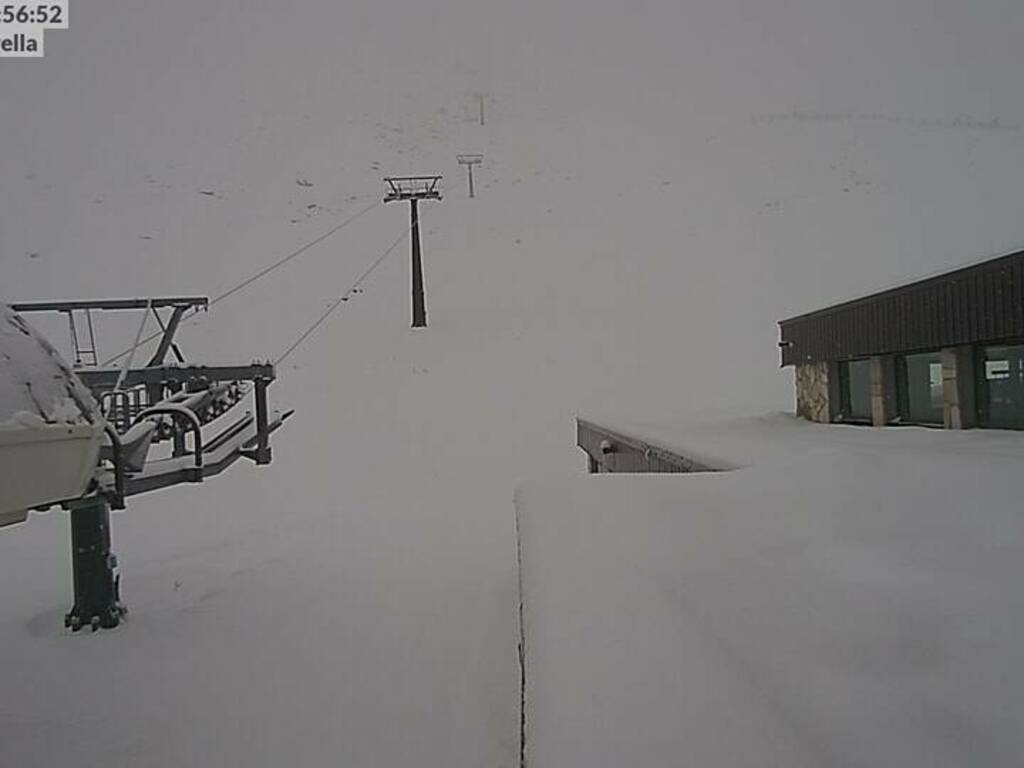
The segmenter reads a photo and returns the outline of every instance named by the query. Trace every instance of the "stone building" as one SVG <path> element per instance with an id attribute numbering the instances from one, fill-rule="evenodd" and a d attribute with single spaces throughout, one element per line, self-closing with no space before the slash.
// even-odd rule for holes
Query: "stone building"
<path id="1" fill-rule="evenodd" d="M 916 424 L 958 429 L 977 427 L 1024 429 L 1024 250 L 781 321 L 780 326 L 782 366 L 795 366 L 797 415 L 816 422 L 862 423 L 875 425 Z"/>

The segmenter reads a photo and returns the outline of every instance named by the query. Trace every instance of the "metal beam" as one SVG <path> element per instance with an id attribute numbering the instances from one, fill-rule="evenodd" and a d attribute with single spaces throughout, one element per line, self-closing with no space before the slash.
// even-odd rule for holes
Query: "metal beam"
<path id="1" fill-rule="evenodd" d="M 151 305 L 155 308 L 174 307 L 207 307 L 209 303 L 208 297 L 161 297 L 150 299 L 145 298 L 125 299 L 69 300 L 22 302 L 9 305 L 13 310 L 20 313 L 54 311 L 67 311 L 91 309 L 108 310 L 145 309 Z"/>
<path id="2" fill-rule="evenodd" d="M 178 484 L 200 482 L 225 470 L 239 459 L 254 457 L 259 438 L 254 418 L 248 417 L 231 428 L 225 434 L 215 438 L 216 447 L 205 451 L 202 467 L 196 467 L 193 456 L 174 457 L 148 462 L 142 472 L 125 478 L 125 495 L 129 497 Z M 267 428 L 268 434 L 274 432 L 294 411 L 288 411 L 268 421 Z M 104 485 L 110 481 L 105 478 Z"/>
<path id="3" fill-rule="evenodd" d="M 441 200 L 441 195 L 438 186 L 442 178 L 439 174 L 431 176 L 415 176 L 385 177 L 384 180 L 391 190 L 384 197 L 383 202 L 403 201 L 415 199 L 428 199 Z"/>
<path id="4" fill-rule="evenodd" d="M 122 386 L 129 387 L 140 384 L 186 383 L 196 379 L 205 379 L 209 381 L 252 380 L 263 379 L 271 381 L 276 378 L 274 365 L 268 363 L 255 363 L 248 365 L 222 366 L 160 366 L 128 370 Z M 90 368 L 75 371 L 87 387 L 95 392 L 114 388 L 121 370 L 117 368 Z"/>
<path id="5" fill-rule="evenodd" d="M 269 443 L 269 438 L 267 392 L 268 381 L 258 377 L 255 381 L 255 391 L 254 395 L 255 401 L 257 436 L 257 441 L 255 453 L 255 460 L 258 465 L 266 465 L 271 463 L 271 449 Z"/>
<path id="6" fill-rule="evenodd" d="M 154 308 L 153 313 L 161 327 L 163 333 L 157 349 L 146 367 L 152 367 L 162 365 L 167 354 L 173 343 L 173 339 L 182 318 L 188 307 L 183 305 L 176 305 L 168 322 L 165 326 Z M 175 352 L 180 362 L 184 359 L 175 344 Z"/>

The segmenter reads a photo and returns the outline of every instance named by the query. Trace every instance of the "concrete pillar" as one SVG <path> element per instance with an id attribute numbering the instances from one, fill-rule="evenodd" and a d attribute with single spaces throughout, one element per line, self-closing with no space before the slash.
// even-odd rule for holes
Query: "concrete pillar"
<path id="1" fill-rule="evenodd" d="M 872 422 L 874 426 L 884 426 L 893 422 L 898 416 L 898 409 L 895 362 L 893 356 L 876 356 L 871 358 L 871 390 Z"/>
<path id="2" fill-rule="evenodd" d="M 941 354 L 943 386 L 943 420 L 946 429 L 967 429 L 975 427 L 977 411 L 973 347 L 961 346 L 942 349 Z"/>

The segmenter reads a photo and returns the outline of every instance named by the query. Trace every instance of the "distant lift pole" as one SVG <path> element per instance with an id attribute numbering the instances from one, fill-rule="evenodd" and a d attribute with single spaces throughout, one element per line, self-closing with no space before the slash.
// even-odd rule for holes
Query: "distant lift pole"
<path id="1" fill-rule="evenodd" d="M 418 200 L 442 200 L 439 188 L 442 175 L 427 176 L 385 177 L 384 181 L 389 187 L 382 202 L 405 201 L 410 202 L 410 221 L 412 288 L 412 328 L 427 327 L 423 274 L 418 217 Z"/>
<path id="2" fill-rule="evenodd" d="M 473 166 L 483 163 L 483 154 L 476 153 L 474 154 L 459 154 L 456 156 L 459 164 L 467 167 L 468 174 L 469 198 L 475 198 L 474 189 Z"/>

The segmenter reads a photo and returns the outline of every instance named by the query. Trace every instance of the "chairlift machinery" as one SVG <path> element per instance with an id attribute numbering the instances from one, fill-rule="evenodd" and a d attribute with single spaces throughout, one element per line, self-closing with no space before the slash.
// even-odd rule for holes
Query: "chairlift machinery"
<path id="1" fill-rule="evenodd" d="M 0 402 L 0 467 L 12 478 L 10 494 L 0 493 L 0 525 L 23 521 L 29 508 L 44 509 L 57 504 L 70 511 L 74 602 L 64 621 L 70 629 L 117 627 L 126 610 L 121 600 L 116 558 L 110 551 L 110 510 L 124 509 L 129 497 L 184 483 L 199 483 L 222 472 L 243 457 L 261 466 L 272 462 L 270 436 L 293 412 L 269 412 L 267 390 L 275 378 L 275 366 L 267 361 L 243 365 L 199 365 L 187 362 L 174 338 L 182 319 L 210 305 L 206 297 L 164 297 L 160 298 L 15 303 L 5 312 L 0 344 L 7 370 L 0 372 L 0 395 L 24 404 L 23 410 Z M 133 367 L 134 347 L 120 366 L 100 363 L 93 316 L 94 312 L 140 310 L 155 317 L 160 329 L 156 349 L 144 366 Z M 70 369 L 51 345 L 19 316 L 32 313 L 59 313 L 67 316 L 75 367 Z M 52 390 L 64 405 L 50 408 Z M 12 345 L 20 345 L 20 358 L 7 351 Z M 252 395 L 252 409 L 240 407 Z M 67 419 L 68 401 L 75 418 Z M 49 466 L 32 471 L 41 461 Z"/>

